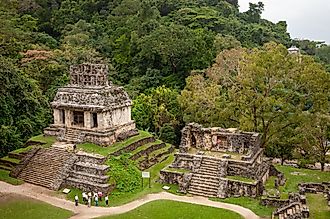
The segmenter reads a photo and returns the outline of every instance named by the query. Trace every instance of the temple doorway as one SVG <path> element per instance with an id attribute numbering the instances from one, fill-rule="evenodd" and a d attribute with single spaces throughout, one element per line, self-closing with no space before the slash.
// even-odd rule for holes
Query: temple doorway
<path id="1" fill-rule="evenodd" d="M 84 127 L 84 112 L 76 111 L 74 111 L 73 114 L 73 125 L 76 126 L 80 127 Z"/>
<path id="2" fill-rule="evenodd" d="M 92 113 L 92 128 L 97 128 L 98 127 L 97 114 L 98 113 Z"/>
<path id="3" fill-rule="evenodd" d="M 66 110 L 62 109 L 60 111 L 60 120 L 62 124 L 65 124 L 65 111 Z"/>
<path id="4" fill-rule="evenodd" d="M 196 148 L 196 139 L 194 135 L 192 135 L 191 140 L 191 146 Z"/>

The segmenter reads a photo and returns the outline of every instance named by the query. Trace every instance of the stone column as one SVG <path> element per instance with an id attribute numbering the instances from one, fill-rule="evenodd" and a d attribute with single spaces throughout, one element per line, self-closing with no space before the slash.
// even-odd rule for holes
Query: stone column
<path id="1" fill-rule="evenodd" d="M 92 126 L 91 121 L 92 123 L 91 118 L 91 113 L 87 111 L 85 111 L 84 114 L 84 126 L 85 128 L 89 128 L 89 130 Z"/>
<path id="2" fill-rule="evenodd" d="M 61 124 L 60 120 L 61 122 L 60 117 L 60 110 L 58 109 L 53 109 L 53 113 L 54 123 L 56 125 L 60 125 Z"/>
<path id="3" fill-rule="evenodd" d="M 65 110 L 65 126 L 67 127 L 71 127 L 73 122 L 73 112 L 70 110 Z"/>
<path id="4" fill-rule="evenodd" d="M 98 128 L 103 129 L 101 128 L 105 128 L 103 116 L 104 113 L 98 113 L 97 116 L 98 124 Z"/>

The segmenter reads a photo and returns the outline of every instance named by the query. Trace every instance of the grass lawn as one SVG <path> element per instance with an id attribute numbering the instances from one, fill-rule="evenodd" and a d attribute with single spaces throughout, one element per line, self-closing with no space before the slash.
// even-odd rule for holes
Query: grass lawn
<path id="1" fill-rule="evenodd" d="M 203 218 L 212 219 L 239 219 L 244 218 L 236 213 L 228 210 L 198 205 L 178 202 L 166 200 L 160 200 L 158 201 L 154 201 L 143 205 L 138 208 L 124 214 L 112 216 L 102 217 L 104 219 L 157 219 L 168 219 L 172 218 L 183 219 L 205 219 Z"/>
<path id="2" fill-rule="evenodd" d="M 322 195 L 324 194 L 307 194 L 307 204 L 310 210 L 310 218 L 315 219 L 329 219 L 330 217 L 330 208 L 327 204 L 326 198 Z"/>
<path id="3" fill-rule="evenodd" d="M 285 192 L 297 192 L 298 190 L 298 185 L 299 183 L 310 182 L 317 182 L 315 183 L 322 182 L 326 182 L 330 181 L 330 172 L 323 172 L 318 170 L 300 169 L 292 167 L 284 166 L 277 165 L 276 168 L 283 173 L 284 173 L 286 180 L 287 178 L 286 184 L 282 187 L 280 187 L 280 191 Z M 295 175 L 291 173 L 299 173 L 299 175 Z"/>
<path id="4" fill-rule="evenodd" d="M 116 143 L 108 147 L 103 147 L 90 143 L 77 144 L 77 148 L 81 149 L 86 152 L 93 153 L 102 154 L 100 155 L 106 156 L 126 146 L 143 138 L 149 137 L 153 136 L 151 134 L 145 131 L 139 131 L 139 135 L 135 136 L 132 137 L 125 141 L 120 142 L 116 142 Z"/>
<path id="5" fill-rule="evenodd" d="M 26 152 L 32 149 L 34 147 L 32 145 L 24 148 L 20 148 L 13 151 L 11 152 L 15 153 L 20 154 L 18 153 Z"/>
<path id="6" fill-rule="evenodd" d="M 246 197 L 240 197 L 236 198 L 232 197 L 230 198 L 222 199 L 214 198 L 210 198 L 211 200 L 223 202 L 233 204 L 239 205 L 241 206 L 249 209 L 255 213 L 259 216 L 265 218 L 271 218 L 272 212 L 276 209 L 274 208 L 260 205 L 260 200 L 258 199 Z"/>
<path id="7" fill-rule="evenodd" d="M 41 135 L 35 136 L 29 139 L 28 141 L 34 141 L 38 142 L 43 143 L 42 147 L 49 147 L 56 142 L 56 137 L 54 136 L 44 136 L 42 133 Z"/>
<path id="8" fill-rule="evenodd" d="M 20 163 L 20 160 L 18 159 L 12 158 L 8 158 L 10 157 L 6 156 L 0 159 L 16 164 Z"/>
<path id="9" fill-rule="evenodd" d="M 49 205 L 49 204 L 32 199 L 22 196 L 18 196 L 9 194 L 3 195 L 5 194 L 0 194 L 0 218 L 13 219 L 35 219 L 39 218 L 56 219 L 66 219 L 73 215 L 73 213 L 69 211 Z"/>
<path id="10" fill-rule="evenodd" d="M 13 185 L 19 185 L 24 183 L 23 181 L 15 178 L 10 177 L 9 174 L 10 172 L 9 171 L 0 169 L 0 181 L 3 181 Z"/>

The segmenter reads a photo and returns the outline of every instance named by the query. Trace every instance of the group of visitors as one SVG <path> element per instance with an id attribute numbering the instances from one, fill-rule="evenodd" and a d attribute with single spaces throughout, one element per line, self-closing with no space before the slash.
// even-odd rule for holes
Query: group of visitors
<path id="1" fill-rule="evenodd" d="M 91 207 L 93 200 L 95 206 L 99 206 L 99 202 L 102 201 L 103 195 L 104 197 L 105 203 L 106 206 L 109 206 L 109 198 L 107 194 L 105 196 L 104 195 L 101 191 L 97 192 L 93 192 L 89 191 L 88 193 L 84 192 L 82 192 L 82 197 L 83 203 L 88 205 L 88 207 Z M 75 206 L 78 206 L 79 200 L 79 199 L 78 195 L 75 195 Z"/>

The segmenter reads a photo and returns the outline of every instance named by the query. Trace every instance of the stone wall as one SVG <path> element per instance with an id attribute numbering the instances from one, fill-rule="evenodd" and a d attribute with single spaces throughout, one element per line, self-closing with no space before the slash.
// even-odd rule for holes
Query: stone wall
<path id="1" fill-rule="evenodd" d="M 160 144 L 155 144 L 149 147 L 144 150 L 142 150 L 132 156 L 131 159 L 134 160 L 138 159 L 138 158 L 143 156 L 147 156 L 152 152 L 161 148 L 167 147 L 165 143 L 158 143 Z"/>
<path id="2" fill-rule="evenodd" d="M 182 131 L 182 135 L 180 147 L 180 152 L 185 153 L 191 148 L 195 148 L 204 150 L 226 152 L 234 152 L 242 154 L 252 154 L 252 157 L 260 148 L 260 135 L 257 133 L 243 132 L 236 129 L 210 128 L 203 128 L 200 124 L 190 123 Z"/>
<path id="3" fill-rule="evenodd" d="M 159 180 L 161 183 L 168 184 L 175 184 L 180 185 L 183 181 L 184 177 L 184 173 L 175 172 L 163 170 L 160 171 L 160 176 Z"/>
<path id="4" fill-rule="evenodd" d="M 310 193 L 326 193 L 330 188 L 330 182 L 324 182 L 322 183 L 299 183 L 298 185 L 299 191 L 301 194 Z"/>
<path id="5" fill-rule="evenodd" d="M 282 199 L 266 198 L 262 198 L 260 202 L 260 204 L 266 206 L 270 207 L 274 207 L 278 208 L 283 207 L 289 204 L 290 203 L 289 199 Z"/>
<path id="6" fill-rule="evenodd" d="M 154 137 L 145 137 L 147 138 L 140 139 L 135 142 L 134 142 L 123 148 L 111 154 L 111 155 L 115 156 L 119 156 L 119 155 L 124 153 L 128 153 L 132 151 L 133 151 L 139 147 L 148 143 L 156 141 Z"/>
<path id="7" fill-rule="evenodd" d="M 163 156 L 166 155 L 167 155 L 171 153 L 175 150 L 175 146 L 172 145 L 168 150 L 158 154 L 150 159 L 146 156 L 143 160 L 139 162 L 139 168 L 140 170 L 144 170 L 149 168 L 157 163 L 158 163 L 162 162 L 168 158 L 168 156 Z M 159 159 L 163 157 L 163 159 L 161 160 Z"/>
<path id="8" fill-rule="evenodd" d="M 196 164 L 196 155 L 192 155 L 188 154 L 177 153 L 176 155 L 175 153 L 175 160 L 171 166 L 171 167 L 175 168 L 191 170 L 191 171 L 194 170 Z M 201 160 L 201 157 L 200 158 Z"/>
<path id="9" fill-rule="evenodd" d="M 258 181 L 254 183 L 243 182 L 241 181 L 229 179 L 225 179 L 227 180 L 227 186 L 226 193 L 228 197 L 240 197 L 244 196 L 249 197 L 256 197 L 262 195 L 263 189 L 263 187 L 262 182 Z"/>
<path id="10" fill-rule="evenodd" d="M 241 176 L 246 178 L 250 178 L 255 180 L 259 180 L 261 179 L 265 180 L 268 178 L 264 175 L 268 174 L 270 163 L 262 160 L 262 150 L 258 150 L 260 151 L 249 161 L 229 160 L 228 159 L 228 164 L 227 175 L 232 176 Z"/>
<path id="11" fill-rule="evenodd" d="M 22 171 L 28 164 L 32 158 L 41 148 L 34 148 L 30 150 L 29 151 L 23 158 L 20 162 L 20 163 L 15 166 L 16 167 L 11 170 L 10 175 L 12 177 L 17 178 L 18 176 Z"/>

